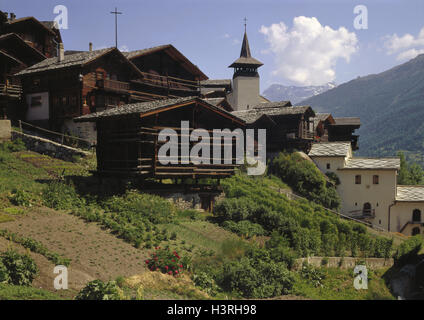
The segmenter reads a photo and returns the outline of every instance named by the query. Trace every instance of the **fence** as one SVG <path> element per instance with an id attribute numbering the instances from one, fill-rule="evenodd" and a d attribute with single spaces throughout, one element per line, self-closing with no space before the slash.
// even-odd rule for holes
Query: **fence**
<path id="1" fill-rule="evenodd" d="M 12 125 L 16 128 L 18 128 L 20 132 L 39 137 L 47 139 L 61 144 L 67 146 L 80 149 L 89 150 L 93 148 L 94 146 L 90 141 L 77 137 L 56 132 L 43 128 L 34 125 L 20 120 L 13 120 Z"/>

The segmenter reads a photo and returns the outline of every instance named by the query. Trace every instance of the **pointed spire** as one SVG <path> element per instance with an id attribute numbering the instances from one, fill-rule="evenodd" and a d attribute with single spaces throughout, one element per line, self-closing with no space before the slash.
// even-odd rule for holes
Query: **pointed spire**
<path id="1" fill-rule="evenodd" d="M 246 31 L 245 30 L 243 41 L 241 50 L 240 57 L 250 58 L 251 56 L 251 54 L 248 40 Z"/>

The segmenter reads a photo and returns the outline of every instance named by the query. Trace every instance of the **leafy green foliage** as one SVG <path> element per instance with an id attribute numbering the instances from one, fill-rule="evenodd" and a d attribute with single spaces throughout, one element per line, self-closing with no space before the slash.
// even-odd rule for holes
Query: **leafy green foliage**
<path id="1" fill-rule="evenodd" d="M 13 190 L 11 195 L 9 197 L 9 201 L 10 199 L 11 203 L 17 206 L 21 206 L 30 207 L 32 204 L 33 199 L 32 198 L 31 194 L 28 192 L 20 189 L 17 189 Z"/>
<path id="2" fill-rule="evenodd" d="M 88 283 L 78 294 L 75 298 L 77 300 L 121 300 L 121 295 L 119 289 L 115 281 L 104 282 L 100 280 L 95 280 Z"/>
<path id="3" fill-rule="evenodd" d="M 289 185 L 295 192 L 308 199 L 331 209 L 337 209 L 340 205 L 340 199 L 335 188 L 326 181 L 325 177 L 314 164 L 304 159 L 297 153 L 280 153 L 272 162 L 269 169 L 269 173 L 276 175 Z"/>
<path id="4" fill-rule="evenodd" d="M 292 275 L 285 263 L 277 262 L 273 261 L 268 251 L 261 249 L 253 249 L 248 252 L 246 257 L 242 257 L 240 260 L 228 262 L 224 264 L 221 282 L 221 286 L 228 291 L 235 292 L 246 298 L 266 298 L 290 293 L 294 280 Z"/>
<path id="5" fill-rule="evenodd" d="M 301 277 L 310 281 L 313 286 L 316 287 L 322 287 L 323 285 L 323 280 L 325 279 L 326 275 L 323 271 L 310 265 L 306 263 L 303 263 L 302 268 L 300 272 Z"/>
<path id="6" fill-rule="evenodd" d="M 7 271 L 7 275 L 2 276 L 10 284 L 24 286 L 30 286 L 33 280 L 38 272 L 38 268 L 33 259 L 28 255 L 22 255 L 17 252 L 13 250 L 9 250 L 4 252 L 0 257 L 1 262 Z"/>
<path id="7" fill-rule="evenodd" d="M 400 265 L 403 265 L 412 262 L 416 259 L 418 254 L 420 251 L 424 246 L 424 239 L 422 235 L 415 235 L 402 243 L 398 247 L 394 259 L 395 257 L 395 262 Z"/>
<path id="8" fill-rule="evenodd" d="M 10 141 L 6 141 L 2 143 L 0 143 L 0 151 L 13 152 L 17 152 L 22 151 L 26 149 L 24 142 L 20 139 L 15 139 L 17 140 Z"/>
<path id="9" fill-rule="evenodd" d="M 52 182 L 47 185 L 44 189 L 42 194 L 44 205 L 57 210 L 64 210 L 83 207 L 85 203 L 85 200 L 79 196 L 74 187 L 74 186 L 67 184 L 59 182 Z"/>
<path id="10" fill-rule="evenodd" d="M 219 292 L 219 288 L 212 277 L 208 274 L 204 272 L 200 272 L 195 274 L 192 276 L 193 283 L 194 281 L 195 286 L 199 287 L 203 291 L 212 296 L 214 296 Z"/>
<path id="11" fill-rule="evenodd" d="M 416 185 L 424 183 L 424 172 L 422 168 L 419 164 L 415 163 L 410 164 L 406 161 L 405 156 L 403 152 L 399 152 L 398 155 L 400 158 L 400 169 L 398 174 L 397 179 L 398 184 L 403 185 Z"/>
<path id="12" fill-rule="evenodd" d="M 226 229 L 241 236 L 245 236 L 246 238 L 250 238 L 254 236 L 261 236 L 265 234 L 265 231 L 261 225 L 256 223 L 253 223 L 247 220 L 243 220 L 238 222 L 234 222 L 234 221 L 229 220 L 224 222 L 222 226 Z"/>
<path id="13" fill-rule="evenodd" d="M 237 174 L 231 178 L 224 180 L 222 184 L 227 197 L 215 205 L 214 215 L 217 221 L 222 224 L 233 225 L 242 221 L 247 221 L 261 225 L 267 235 L 271 234 L 275 237 L 281 236 L 284 240 L 286 249 L 277 249 L 275 255 L 279 251 L 282 256 L 289 256 L 293 254 L 299 256 L 317 255 L 326 256 L 344 256 L 349 255 L 371 257 L 387 257 L 391 254 L 392 240 L 378 237 L 371 237 L 364 226 L 353 222 L 342 220 L 335 214 L 312 202 L 304 200 L 290 200 L 273 188 L 269 187 L 270 181 L 266 178 L 251 177 L 241 174 Z"/>
<path id="14" fill-rule="evenodd" d="M 171 252 L 169 248 L 162 249 L 158 246 L 151 255 L 149 259 L 145 260 L 145 262 L 150 271 L 160 271 L 163 273 L 175 276 L 182 274 L 183 270 L 187 268 L 187 264 L 180 257 L 176 251 Z"/>
<path id="15" fill-rule="evenodd" d="M 19 244 L 33 252 L 40 254 L 46 257 L 50 261 L 51 261 L 56 265 L 62 265 L 69 266 L 71 260 L 63 257 L 57 253 L 49 251 L 43 244 L 33 239 L 29 238 L 21 237 L 18 235 L 7 230 L 0 230 L 0 236 Z"/>

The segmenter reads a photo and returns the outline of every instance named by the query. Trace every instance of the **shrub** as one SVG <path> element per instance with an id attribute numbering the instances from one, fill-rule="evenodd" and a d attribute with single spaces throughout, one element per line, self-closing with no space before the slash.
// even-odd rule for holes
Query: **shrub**
<path id="1" fill-rule="evenodd" d="M 300 274 L 303 278 L 309 280 L 311 284 L 315 287 L 323 287 L 323 285 L 322 281 L 325 279 L 326 275 L 323 271 L 308 264 L 304 262 L 301 269 Z"/>
<path id="2" fill-rule="evenodd" d="M 200 272 L 193 275 L 192 279 L 195 285 L 196 286 L 200 288 L 208 294 L 213 296 L 217 294 L 219 290 L 219 288 L 216 284 L 214 280 L 211 276 L 204 272 Z"/>
<path id="3" fill-rule="evenodd" d="M 26 147 L 24 143 L 21 139 L 18 138 L 18 139 L 11 141 L 7 141 L 0 144 L 0 151 L 13 152 L 17 152 L 21 151 L 26 150 Z"/>
<path id="4" fill-rule="evenodd" d="M 270 165 L 270 172 L 280 178 L 292 188 L 296 192 L 312 201 L 319 203 L 328 208 L 333 209 L 338 209 L 341 202 L 339 197 L 333 185 L 328 184 L 324 176 L 318 168 L 312 163 L 304 159 L 297 153 L 281 153 L 276 157 L 275 157 Z"/>
<path id="5" fill-rule="evenodd" d="M 8 279 L 8 283 L 10 284 L 22 286 L 30 286 L 33 280 L 38 272 L 38 268 L 33 259 L 28 255 L 22 255 L 17 252 L 13 250 L 8 250 L 1 255 L 1 259 L 2 263 L 7 271 Z"/>
<path id="6" fill-rule="evenodd" d="M 239 222 L 229 221 L 225 221 L 222 226 L 226 229 L 239 235 L 243 235 L 247 237 L 248 238 L 255 236 L 261 236 L 265 234 L 265 231 L 261 225 L 256 223 L 253 223 L 247 220 L 244 220 Z"/>
<path id="7" fill-rule="evenodd" d="M 73 186 L 59 182 L 52 182 L 47 185 L 44 189 L 42 195 L 44 204 L 49 207 L 58 210 L 66 210 L 70 209 L 83 207 L 85 203 L 84 199 L 80 197 Z"/>
<path id="8" fill-rule="evenodd" d="M 168 223 L 172 222 L 176 214 L 175 207 L 167 200 L 159 196 L 141 193 L 134 191 L 128 191 L 124 196 L 114 196 L 102 202 L 102 207 L 107 211 L 121 214 L 127 217 L 130 221 L 144 217 L 154 224 Z"/>
<path id="9" fill-rule="evenodd" d="M 187 266 L 181 258 L 176 251 L 171 252 L 169 248 L 167 249 L 162 249 L 158 246 L 152 254 L 151 254 L 149 259 L 145 260 L 145 262 L 150 271 L 159 271 L 166 274 L 177 276 L 183 272 L 183 270 L 187 268 Z"/>
<path id="10" fill-rule="evenodd" d="M 30 207 L 31 205 L 32 199 L 31 194 L 23 190 L 19 189 L 14 189 L 16 190 L 13 190 L 11 195 L 9 197 L 9 201 L 10 199 L 11 203 L 17 206 L 21 206 Z"/>
<path id="11" fill-rule="evenodd" d="M 257 208 L 257 206 L 253 201 L 245 197 L 240 198 L 227 198 L 217 203 L 214 210 L 214 214 L 218 222 L 222 223 L 223 222 L 229 220 L 237 222 L 251 218 Z"/>
<path id="12" fill-rule="evenodd" d="M 402 265 L 410 262 L 416 259 L 418 252 L 420 251 L 424 244 L 424 238 L 420 235 L 415 235 L 402 243 L 397 249 L 395 256 L 394 256 L 396 263 Z"/>
<path id="13" fill-rule="evenodd" d="M 286 263 L 277 263 L 271 260 L 266 251 L 262 250 L 260 258 L 254 254 L 249 257 L 244 257 L 239 260 L 225 263 L 223 267 L 223 273 L 221 282 L 221 286 L 227 290 L 241 294 L 244 298 L 267 298 L 290 293 L 294 283 L 294 279 L 291 273 L 287 268 Z"/>
<path id="14" fill-rule="evenodd" d="M 0 283 L 8 283 L 9 281 L 9 275 L 8 271 L 6 267 L 3 263 L 1 259 L 0 260 Z"/>
<path id="15" fill-rule="evenodd" d="M 110 281 L 105 283 L 100 280 L 95 280 L 88 283 L 78 294 L 75 298 L 77 300 L 119 300 L 122 298 L 122 294 L 119 289 L 115 281 Z"/>

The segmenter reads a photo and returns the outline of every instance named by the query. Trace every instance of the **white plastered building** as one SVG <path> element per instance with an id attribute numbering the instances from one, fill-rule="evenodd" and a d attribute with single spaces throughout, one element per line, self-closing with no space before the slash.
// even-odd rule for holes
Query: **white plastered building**
<path id="1" fill-rule="evenodd" d="M 406 235 L 413 235 L 419 233 L 424 233 L 424 225 L 422 218 L 422 212 L 424 212 L 424 186 L 405 186 L 397 185 L 397 175 L 400 168 L 400 158 L 362 158 L 353 156 L 350 142 L 314 143 L 308 155 L 323 173 L 332 172 L 338 176 L 340 183 L 336 187 L 341 199 L 341 213 L 359 219 L 365 220 L 379 227 L 392 232 L 400 232 Z"/>

